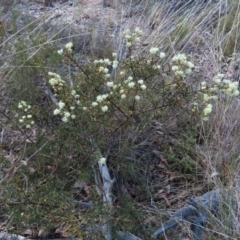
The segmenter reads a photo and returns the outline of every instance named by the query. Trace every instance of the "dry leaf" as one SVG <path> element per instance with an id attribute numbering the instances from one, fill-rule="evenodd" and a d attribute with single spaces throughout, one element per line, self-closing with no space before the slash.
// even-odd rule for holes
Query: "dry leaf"
<path id="1" fill-rule="evenodd" d="M 168 162 L 166 158 L 162 155 L 160 155 L 160 159 L 162 163 L 163 162 L 165 165 L 168 165 Z"/>

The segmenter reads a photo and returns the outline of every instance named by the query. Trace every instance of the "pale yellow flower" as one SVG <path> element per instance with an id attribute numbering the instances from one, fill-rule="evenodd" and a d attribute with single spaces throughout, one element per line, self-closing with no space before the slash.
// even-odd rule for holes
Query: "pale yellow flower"
<path id="1" fill-rule="evenodd" d="M 108 111 L 108 106 L 104 105 L 106 106 L 104 106 L 101 108 L 103 112 L 104 112 Z"/>
<path id="2" fill-rule="evenodd" d="M 71 51 L 73 46 L 73 44 L 74 43 L 70 42 L 66 44 L 65 47 L 68 51 Z"/>
<path id="3" fill-rule="evenodd" d="M 61 49 L 56 52 L 60 55 L 64 54 L 63 53 L 63 49 Z"/>
<path id="4" fill-rule="evenodd" d="M 65 105 L 65 103 L 61 101 L 59 103 L 59 108 L 62 109 Z"/>
<path id="5" fill-rule="evenodd" d="M 135 85 L 135 83 L 133 82 L 129 82 L 128 85 L 129 88 L 133 88 Z"/>
<path id="6" fill-rule="evenodd" d="M 106 158 L 103 157 L 99 159 L 99 162 L 102 164 L 106 164 Z"/>
<path id="7" fill-rule="evenodd" d="M 164 52 L 160 52 L 159 56 L 161 59 L 165 58 L 166 54 Z"/>
<path id="8" fill-rule="evenodd" d="M 141 78 L 139 81 L 138 79 L 138 83 L 142 85 L 144 82 Z"/>
<path id="9" fill-rule="evenodd" d="M 98 102 L 92 102 L 92 106 L 94 107 L 98 105 Z"/>
<path id="10" fill-rule="evenodd" d="M 140 100 L 140 96 L 138 95 L 136 95 L 135 98 L 136 101 L 139 101 Z"/>
<path id="11" fill-rule="evenodd" d="M 159 51 L 159 48 L 155 47 L 153 47 L 149 50 L 150 52 L 150 53 L 154 55 L 155 54 Z"/>

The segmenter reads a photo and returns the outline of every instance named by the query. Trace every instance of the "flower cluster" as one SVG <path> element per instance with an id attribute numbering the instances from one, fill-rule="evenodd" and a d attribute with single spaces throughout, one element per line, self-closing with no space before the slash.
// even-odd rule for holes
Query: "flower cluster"
<path id="1" fill-rule="evenodd" d="M 73 44 L 74 43 L 70 42 L 66 44 L 65 47 L 66 51 L 69 53 L 73 52 L 72 51 Z M 60 55 L 62 55 L 64 51 L 63 49 L 60 49 L 56 52 Z"/>
<path id="2" fill-rule="evenodd" d="M 76 108 L 74 106 L 70 107 L 69 110 L 69 112 L 66 108 L 66 104 L 64 102 L 60 101 L 59 104 L 59 108 L 56 108 L 53 112 L 54 115 L 61 115 L 62 119 L 62 121 L 66 123 L 67 121 L 68 123 L 69 119 L 74 119 L 77 117 L 73 114 L 73 110 Z"/>
<path id="3" fill-rule="evenodd" d="M 61 96 L 65 99 L 65 103 L 61 98 L 58 102 L 58 108 L 54 109 L 53 114 L 55 115 L 59 115 L 63 118 L 62 119 L 63 122 L 67 122 L 71 119 L 75 119 L 76 117 L 74 113 L 75 108 L 76 104 L 77 106 L 81 105 L 81 103 L 79 99 L 80 95 L 76 93 L 75 89 L 70 89 L 70 91 L 64 91 L 64 96 Z M 52 77 L 49 81 L 50 84 L 53 88 L 55 97 L 60 97 L 60 91 L 63 90 L 63 87 L 67 87 L 66 83 L 61 78 L 58 74 L 50 72 L 47 74 Z"/>
<path id="4" fill-rule="evenodd" d="M 212 104 L 208 103 L 210 104 L 207 104 L 207 105 L 204 109 L 203 111 L 205 119 L 206 118 L 207 118 L 212 111 Z"/>
<path id="5" fill-rule="evenodd" d="M 100 94 L 102 95 L 98 95 L 96 98 L 96 101 L 92 102 L 92 107 L 95 107 L 99 105 L 100 103 L 101 105 L 101 110 L 104 112 L 108 111 L 108 106 L 106 104 L 108 103 L 106 102 L 108 97 L 109 97 L 109 94 Z"/>
<path id="6" fill-rule="evenodd" d="M 147 60 L 147 64 L 150 65 L 152 65 L 153 69 L 157 70 L 161 68 L 161 65 L 159 65 L 159 61 L 163 59 L 164 57 L 165 59 L 166 54 L 164 52 L 160 52 L 159 48 L 157 47 L 151 47 L 149 51 L 152 56 L 153 56 L 152 60 Z"/>
<path id="7" fill-rule="evenodd" d="M 106 58 L 107 59 L 94 60 L 94 64 L 99 65 L 98 72 L 99 72 L 104 74 L 105 78 L 110 78 L 109 68 L 115 69 L 117 68 L 119 63 L 116 58 L 117 56 L 117 54 L 115 53 L 113 53 L 113 57 L 116 59 L 112 61 Z"/>
<path id="8" fill-rule="evenodd" d="M 137 90 L 141 90 L 143 91 L 147 89 L 146 85 L 144 84 L 144 80 L 140 79 L 136 81 L 135 82 L 132 76 L 130 76 L 125 80 L 123 85 L 121 84 L 118 85 L 119 91 L 121 98 L 122 99 L 126 98 L 126 94 L 129 90 L 133 89 Z M 139 101 L 141 97 L 139 95 L 135 95 L 135 97 L 134 97 L 136 101 Z"/>
<path id="9" fill-rule="evenodd" d="M 70 42 L 66 44 L 65 47 L 68 52 L 72 52 L 73 43 L 71 42 Z"/>
<path id="10" fill-rule="evenodd" d="M 71 89 L 70 92 L 66 91 L 63 97 L 64 100 L 59 100 L 58 105 L 58 106 L 53 112 L 54 115 L 59 115 L 63 118 L 60 119 L 65 123 L 70 121 L 71 120 L 76 118 L 76 115 L 74 113 L 76 107 L 81 107 L 84 111 L 88 109 L 86 106 L 82 106 L 80 99 L 80 95 L 76 93 L 76 90 Z M 59 91 L 63 90 L 63 87 L 68 87 L 58 74 L 51 72 L 47 74 L 52 77 L 49 81 L 50 85 L 52 86 L 54 90 L 54 94 L 56 97 L 60 97 L 60 93 L 56 94 L 57 90 Z M 109 94 L 103 94 L 97 96 L 95 101 L 91 103 L 91 107 L 89 108 L 99 106 L 103 112 L 104 112 L 108 111 L 107 100 Z M 102 63 L 107 65 L 112 63 L 117 66 L 117 63 L 113 61 L 113 62 L 108 59 L 103 59 L 105 60 L 99 60 L 97 63 L 95 60 L 95 64 Z M 113 82 L 111 81 L 110 81 L 106 83 L 106 87 L 110 88 L 114 86 Z M 101 67 L 99 68 L 101 72 L 105 72 L 103 73 L 108 74 L 108 69 L 105 67 L 103 71 Z"/>
<path id="11" fill-rule="evenodd" d="M 230 80 L 226 79 L 225 78 L 222 82 L 222 86 L 223 85 L 221 88 L 222 90 L 227 96 L 234 97 L 239 95 L 239 92 L 238 87 L 239 83 L 237 82 L 231 82 Z"/>
<path id="12" fill-rule="evenodd" d="M 72 120 L 76 118 L 76 117 L 75 113 L 74 115 L 75 105 L 73 104 L 79 105 L 81 104 L 79 99 L 80 95 L 76 94 L 76 92 L 77 91 L 73 90 L 71 92 L 71 99 L 73 103 L 72 105 L 67 104 L 61 100 L 60 100 L 58 104 L 58 108 L 56 108 L 53 112 L 54 115 L 60 115 L 62 117 L 62 121 L 66 123 L 67 121 L 68 123 L 71 118 Z"/>
<path id="13" fill-rule="evenodd" d="M 131 32 L 131 30 L 130 29 L 126 29 L 124 32 L 124 36 L 126 40 L 126 45 L 127 47 L 131 47 L 134 44 L 139 43 L 141 39 L 140 40 L 140 36 L 144 33 L 143 32 L 139 27 L 136 27 L 134 31 L 135 32 Z"/>
<path id="14" fill-rule="evenodd" d="M 172 65 L 172 69 L 177 76 L 184 77 L 187 75 L 185 74 L 189 74 L 191 73 L 193 68 L 194 68 L 194 64 L 192 62 L 188 61 L 186 56 L 183 52 L 182 54 L 178 54 L 173 57 L 172 60 L 174 64 Z"/>
<path id="15" fill-rule="evenodd" d="M 212 107 L 213 107 L 210 101 L 210 100 L 214 100 L 218 98 L 217 97 L 216 95 L 211 95 L 211 91 L 208 91 L 210 88 L 207 89 L 205 85 L 206 84 L 201 84 L 201 87 L 205 87 L 204 88 L 204 92 L 202 92 L 200 91 L 198 95 L 200 96 L 200 99 L 202 99 L 202 104 L 203 108 L 201 111 L 199 105 L 197 102 L 193 102 L 192 105 L 192 112 L 201 112 L 202 114 L 203 120 L 206 121 L 209 119 L 209 116 L 212 111 Z M 203 90 L 202 88 L 200 89 Z"/>
<path id="16" fill-rule="evenodd" d="M 202 100 L 203 110 L 202 109 L 203 120 L 206 121 L 209 119 L 209 116 L 212 111 L 212 107 L 211 100 L 216 100 L 217 98 L 217 92 L 215 87 L 211 87 L 207 86 L 206 82 L 204 81 L 200 83 L 200 88 L 199 95 Z M 194 102 L 192 110 L 194 112 L 196 112 L 196 109 L 198 109 L 198 104 Z"/>
<path id="17" fill-rule="evenodd" d="M 218 92 L 221 91 L 226 95 L 232 97 L 238 96 L 239 94 L 238 86 L 238 82 L 233 82 L 227 79 L 224 79 L 224 75 L 222 74 L 218 74 L 213 78 L 212 82 L 208 83 L 205 81 L 201 82 L 199 90 L 200 90 L 199 94 L 201 94 L 204 107 L 203 112 L 203 120 L 207 121 L 209 116 L 212 111 L 212 107 L 211 100 L 217 100 L 218 98 Z M 195 112 L 198 106 L 195 102 L 193 105 L 192 111 Z"/>
<path id="18" fill-rule="evenodd" d="M 143 91 L 147 89 L 146 85 L 144 84 L 144 80 L 140 79 L 140 80 L 135 81 L 132 76 L 130 76 L 125 80 L 124 79 L 123 83 L 116 84 L 112 81 L 107 82 L 106 84 L 109 88 L 109 92 L 105 94 L 101 94 L 97 96 L 96 97 L 95 102 L 94 100 L 91 104 L 92 107 L 96 107 L 98 106 L 103 112 L 107 112 L 109 109 L 108 104 L 109 106 L 109 98 L 113 95 L 116 97 L 120 96 L 120 99 L 125 99 L 129 93 L 129 91 L 134 90 L 135 94 L 136 90 Z M 139 101 L 141 98 L 137 93 L 134 97 L 135 101 Z"/>
<path id="19" fill-rule="evenodd" d="M 49 83 L 52 87 L 55 93 L 58 91 L 62 90 L 63 86 L 65 85 L 65 81 L 61 79 L 60 75 L 57 74 L 52 72 L 48 72 L 48 74 L 51 78 L 49 79 Z"/>
<path id="20" fill-rule="evenodd" d="M 34 123 L 33 119 L 32 121 L 32 116 L 29 112 L 31 108 L 30 104 L 29 106 L 25 101 L 20 101 L 18 104 L 18 108 L 22 110 L 24 114 L 22 116 L 19 120 L 19 122 L 25 126 L 26 128 L 30 128 Z"/>
<path id="21" fill-rule="evenodd" d="M 222 74 L 218 73 L 215 77 L 214 75 L 213 82 L 216 84 L 220 84 L 224 77 L 224 74 Z"/>
<path id="22" fill-rule="evenodd" d="M 153 47 L 149 50 L 152 55 L 156 55 L 159 54 L 159 58 L 161 59 L 165 58 L 166 54 L 163 52 L 159 52 L 159 48 L 155 47 Z"/>

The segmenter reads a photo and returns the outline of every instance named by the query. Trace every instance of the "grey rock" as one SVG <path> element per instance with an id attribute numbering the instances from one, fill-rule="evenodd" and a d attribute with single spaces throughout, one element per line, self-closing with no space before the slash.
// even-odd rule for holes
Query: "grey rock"
<path id="1" fill-rule="evenodd" d="M 211 216 L 218 217 L 219 213 L 223 208 L 221 207 L 223 202 L 229 197 L 233 198 L 236 196 L 233 189 L 217 189 L 219 190 L 214 190 L 206 193 L 200 197 L 192 198 L 188 200 L 186 205 L 177 211 L 171 216 L 170 220 L 166 221 L 158 230 L 156 230 L 152 236 L 154 238 L 168 229 L 176 227 L 179 223 L 188 222 L 191 224 L 191 229 L 193 233 L 195 240 L 199 240 L 202 238 L 203 230 L 204 225 L 210 220 Z M 230 202 L 227 200 L 228 204 Z M 235 206 L 230 206 L 233 207 Z"/>

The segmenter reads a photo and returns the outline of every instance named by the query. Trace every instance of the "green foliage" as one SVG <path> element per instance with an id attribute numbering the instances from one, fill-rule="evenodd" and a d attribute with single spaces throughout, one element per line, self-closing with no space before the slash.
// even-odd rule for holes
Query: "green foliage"
<path id="1" fill-rule="evenodd" d="M 196 129 L 189 129 L 185 128 L 186 132 L 185 131 L 184 135 L 180 133 L 176 134 L 179 136 L 176 140 L 173 139 L 163 145 L 163 153 L 164 157 L 168 160 L 169 168 L 173 171 L 175 171 L 186 174 L 193 174 L 196 170 L 196 166 L 198 165 L 197 160 L 197 156 L 194 147 L 196 143 Z"/>

